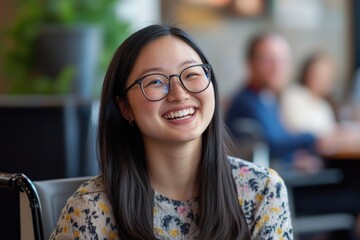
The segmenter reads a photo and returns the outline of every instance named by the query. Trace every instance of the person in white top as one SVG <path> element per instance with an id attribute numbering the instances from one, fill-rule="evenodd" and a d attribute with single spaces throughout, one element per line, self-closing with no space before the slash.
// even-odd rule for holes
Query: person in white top
<path id="1" fill-rule="evenodd" d="M 319 143 L 322 155 L 330 155 L 339 152 L 357 147 L 360 141 L 360 135 L 356 133 L 353 129 L 337 122 L 335 112 L 330 100 L 332 94 L 335 86 L 335 65 L 333 60 L 330 55 L 324 52 L 318 52 L 313 54 L 306 60 L 300 75 L 298 84 L 290 87 L 282 93 L 281 108 L 283 119 L 288 128 L 295 132 L 310 132 L 323 140 Z"/>
<path id="2" fill-rule="evenodd" d="M 330 94 L 332 93 L 334 84 L 334 64 L 331 58 L 324 53 L 316 53 L 308 58 L 300 74 L 300 79 L 299 84 L 290 87 L 283 93 L 282 100 L 282 112 L 285 122 L 289 128 L 296 132 L 310 132 L 318 136 L 322 136 L 332 134 L 336 129 L 336 120 L 334 111 L 328 100 Z"/>

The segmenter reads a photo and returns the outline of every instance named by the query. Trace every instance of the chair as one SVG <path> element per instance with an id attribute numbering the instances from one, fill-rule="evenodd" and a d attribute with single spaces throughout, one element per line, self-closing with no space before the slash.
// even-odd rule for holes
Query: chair
<path id="1" fill-rule="evenodd" d="M 234 121 L 234 129 L 239 137 L 236 138 L 240 152 L 242 155 L 241 157 L 245 159 L 251 159 L 251 161 L 259 165 L 266 167 L 270 167 L 270 155 L 268 146 L 265 142 L 261 127 L 258 122 L 252 119 L 248 118 L 239 118 Z"/>
<path id="2" fill-rule="evenodd" d="M 52 180 L 38 181 L 33 182 L 38 193 L 42 210 L 43 230 L 45 240 L 49 238 L 56 225 L 60 215 L 61 211 L 65 205 L 68 198 L 78 189 L 81 184 L 90 179 L 90 177 L 77 177 L 75 178 L 68 178 Z M 27 199 L 24 193 L 20 193 L 20 218 L 21 238 L 24 239 L 25 235 L 27 240 L 31 233 L 32 232 L 27 231 L 33 229 L 27 224 L 29 221 L 29 204 L 26 203 Z"/>
<path id="3" fill-rule="evenodd" d="M 337 169 L 325 169 L 315 173 L 304 173 L 293 171 L 280 172 L 280 174 L 283 178 L 286 184 L 288 191 L 289 204 L 291 213 L 292 213 L 293 225 L 295 235 L 322 232 L 328 232 L 340 230 L 346 230 L 351 231 L 355 223 L 355 219 L 352 215 L 345 213 L 332 213 L 317 215 L 310 215 L 298 217 L 295 210 L 295 205 L 293 189 L 297 187 L 316 186 L 335 184 L 340 183 L 343 178 L 343 173 Z"/>
<path id="4" fill-rule="evenodd" d="M 20 233 L 21 239 L 31 240 L 34 239 L 49 239 L 50 236 L 55 227 L 61 212 L 66 203 L 67 199 L 72 195 L 81 184 L 90 179 L 90 177 L 81 177 L 61 179 L 40 181 L 32 181 L 23 174 L 18 174 L 0 173 L 0 187 L 12 188 L 20 191 Z"/>

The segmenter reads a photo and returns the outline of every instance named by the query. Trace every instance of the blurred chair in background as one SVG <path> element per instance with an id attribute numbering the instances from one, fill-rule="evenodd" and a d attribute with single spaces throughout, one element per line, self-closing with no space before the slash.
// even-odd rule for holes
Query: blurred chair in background
<path id="1" fill-rule="evenodd" d="M 234 129 L 237 135 L 236 142 L 239 149 L 239 153 L 241 158 L 250 160 L 255 163 L 262 166 L 266 167 L 270 167 L 270 155 L 269 148 L 265 140 L 260 126 L 257 121 L 247 118 L 238 118 L 234 124 Z"/>
<path id="2" fill-rule="evenodd" d="M 343 174 L 339 169 L 327 169 L 314 173 L 306 173 L 295 171 L 280 172 L 286 184 L 288 191 L 289 201 L 293 222 L 294 232 L 296 239 L 302 239 L 302 236 L 306 235 L 331 234 L 331 235 L 338 231 L 341 232 L 341 239 L 350 239 L 353 233 L 355 222 L 354 216 L 346 212 L 336 211 L 330 210 L 320 214 L 311 212 L 298 214 L 298 210 L 297 206 L 300 202 L 295 199 L 295 193 L 298 188 L 316 188 L 321 189 L 321 187 L 326 187 L 339 184 L 342 180 Z M 326 193 L 322 198 L 326 199 Z M 332 239 L 339 239 L 337 238 L 329 238 Z"/>

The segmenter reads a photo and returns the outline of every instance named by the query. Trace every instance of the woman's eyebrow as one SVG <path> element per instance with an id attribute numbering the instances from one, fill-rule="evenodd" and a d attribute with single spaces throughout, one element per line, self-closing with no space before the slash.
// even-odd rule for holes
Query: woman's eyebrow
<path id="1" fill-rule="evenodd" d="M 180 63 L 178 67 L 181 68 L 179 67 L 184 67 L 185 65 L 194 64 L 199 64 L 203 62 L 200 62 L 194 59 L 189 59 L 191 60 L 187 60 L 181 63 Z"/>
<path id="2" fill-rule="evenodd" d="M 142 71 L 141 72 L 138 76 L 139 77 L 143 76 L 150 72 L 162 73 L 160 72 L 162 72 L 162 68 L 156 67 L 152 67 L 154 68 L 149 68 L 145 69 Z"/>
<path id="3" fill-rule="evenodd" d="M 148 68 L 143 70 L 138 76 L 139 77 L 143 76 L 151 72 L 158 73 L 163 73 L 164 71 L 164 69 L 160 67 L 151 67 L 153 68 Z M 203 62 L 200 62 L 194 59 L 190 59 L 182 62 L 178 65 L 178 68 L 185 67 L 186 65 L 193 64 L 200 64 Z"/>

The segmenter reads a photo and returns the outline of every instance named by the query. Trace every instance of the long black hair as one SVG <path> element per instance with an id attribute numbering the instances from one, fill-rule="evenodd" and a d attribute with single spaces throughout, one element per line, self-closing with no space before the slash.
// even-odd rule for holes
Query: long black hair
<path id="1" fill-rule="evenodd" d="M 119 231 L 119 238 L 124 239 L 144 239 L 151 240 L 156 238 L 153 232 L 153 221 L 154 191 L 151 187 L 148 179 L 145 152 L 141 133 L 136 126 L 131 126 L 126 119 L 122 116 L 117 103 L 117 97 L 123 96 L 127 79 L 131 72 L 135 62 L 143 48 L 151 42 L 165 36 L 173 36 L 179 38 L 195 50 L 205 64 L 209 62 L 201 50 L 194 42 L 189 35 L 179 28 L 170 26 L 151 25 L 136 32 L 124 41 L 116 51 L 108 68 L 103 85 L 101 100 L 98 138 L 101 170 L 106 191 L 112 205 L 113 212 Z M 230 139 L 225 131 L 219 107 L 218 87 L 213 72 L 212 79 L 215 95 L 215 113 L 209 125 L 203 134 L 202 155 L 198 173 L 199 185 L 198 199 L 199 203 L 199 234 L 198 239 L 250 239 L 248 227 L 245 218 L 238 200 L 236 187 L 228 161 Z"/>

